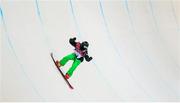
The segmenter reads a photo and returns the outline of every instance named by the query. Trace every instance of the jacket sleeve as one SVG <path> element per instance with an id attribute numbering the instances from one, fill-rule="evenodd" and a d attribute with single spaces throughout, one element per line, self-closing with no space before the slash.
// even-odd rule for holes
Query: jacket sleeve
<path id="1" fill-rule="evenodd" d="M 92 60 L 94 58 L 90 57 L 89 58 L 88 52 L 85 56 L 85 60 L 88 62 Z"/>
<path id="2" fill-rule="evenodd" d="M 70 44 L 75 47 L 76 45 L 76 41 L 75 43 L 76 37 L 72 38 L 70 38 L 69 41 Z"/>

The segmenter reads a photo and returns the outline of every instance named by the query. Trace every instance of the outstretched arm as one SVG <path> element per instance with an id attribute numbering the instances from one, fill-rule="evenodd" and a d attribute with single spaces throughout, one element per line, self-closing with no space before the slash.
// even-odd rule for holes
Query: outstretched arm
<path id="1" fill-rule="evenodd" d="M 75 43 L 76 37 L 72 37 L 74 38 L 70 38 L 69 41 L 70 44 L 75 47 L 76 45 L 76 41 Z"/>

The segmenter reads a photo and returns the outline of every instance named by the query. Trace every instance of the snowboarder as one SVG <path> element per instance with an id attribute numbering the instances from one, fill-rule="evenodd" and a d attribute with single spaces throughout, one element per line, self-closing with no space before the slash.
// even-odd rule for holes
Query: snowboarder
<path id="1" fill-rule="evenodd" d="M 87 62 L 88 62 L 92 60 L 92 59 L 93 58 L 88 56 L 88 52 L 87 47 L 88 49 L 89 43 L 86 41 L 81 42 L 83 43 L 77 42 L 75 42 L 76 38 L 77 37 L 71 38 L 70 37 L 69 42 L 70 44 L 75 47 L 74 52 L 64 57 L 59 61 L 57 59 L 56 64 L 58 67 L 64 66 L 69 60 L 73 60 L 73 64 L 72 65 L 67 72 L 65 76 L 66 79 L 69 79 L 72 75 L 74 71 L 80 63 L 82 63 L 84 59 L 84 57 Z"/>

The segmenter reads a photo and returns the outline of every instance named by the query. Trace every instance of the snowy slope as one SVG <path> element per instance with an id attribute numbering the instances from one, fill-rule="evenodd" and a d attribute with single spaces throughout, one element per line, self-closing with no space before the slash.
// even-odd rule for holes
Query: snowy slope
<path id="1" fill-rule="evenodd" d="M 2 44 L 1 50 L 2 54 L 1 69 L 1 97 L 0 101 L 93 101 L 91 100 L 101 101 L 180 101 L 180 62 L 179 58 L 180 46 L 180 2 L 175 0 L 157 1 L 146 0 L 142 1 L 115 0 L 97 1 L 67 0 L 42 1 L 38 0 L 18 1 L 1 0 L 0 2 L 1 14 L 1 30 Z M 72 37 L 77 37 L 78 42 L 86 40 L 90 43 L 89 54 L 93 59 L 90 63 L 84 62 L 80 65 L 69 80 L 75 89 L 70 90 L 59 73 L 51 60 L 50 53 L 53 52 L 57 60 L 74 51 L 68 40 Z M 67 65 L 62 68 L 64 72 L 68 70 L 72 62 L 70 61 Z"/>

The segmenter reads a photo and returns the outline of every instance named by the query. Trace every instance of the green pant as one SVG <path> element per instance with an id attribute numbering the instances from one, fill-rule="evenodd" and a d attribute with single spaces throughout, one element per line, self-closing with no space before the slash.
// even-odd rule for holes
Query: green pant
<path id="1" fill-rule="evenodd" d="M 72 76 L 72 75 L 74 71 L 81 62 L 82 61 L 78 60 L 75 53 L 71 53 L 73 54 L 70 54 L 66 56 L 62 59 L 61 58 L 60 63 L 63 67 L 69 60 L 73 60 L 74 61 L 72 65 L 68 71 L 67 72 L 68 75 L 71 76 Z"/>

